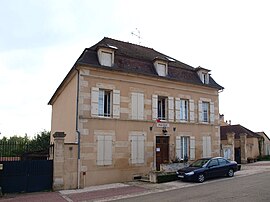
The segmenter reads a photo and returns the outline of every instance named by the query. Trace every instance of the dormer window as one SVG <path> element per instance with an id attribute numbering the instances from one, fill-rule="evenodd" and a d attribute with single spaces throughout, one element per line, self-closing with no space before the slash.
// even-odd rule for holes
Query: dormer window
<path id="1" fill-rule="evenodd" d="M 168 63 L 164 61 L 160 60 L 155 60 L 154 63 L 155 68 L 157 73 L 158 73 L 159 76 L 167 76 L 168 72 Z"/>
<path id="2" fill-rule="evenodd" d="M 98 54 L 98 58 L 100 65 L 105 66 L 112 67 L 114 64 L 114 52 L 117 48 L 115 46 L 107 45 L 108 46 L 104 47 L 103 46 L 98 48 L 97 52 Z"/>
<path id="3" fill-rule="evenodd" d="M 101 65 L 106 66 L 107 66 L 111 67 L 112 65 L 112 53 L 104 51 L 101 51 L 101 62 L 100 60 Z"/>
<path id="4" fill-rule="evenodd" d="M 209 84 L 209 74 L 210 70 L 205 69 L 201 67 L 199 67 L 195 70 L 197 70 L 197 73 L 200 79 L 203 84 Z"/>
<path id="5" fill-rule="evenodd" d="M 208 84 L 209 82 L 209 77 L 208 73 L 202 73 L 202 79 L 201 79 L 204 84 Z"/>

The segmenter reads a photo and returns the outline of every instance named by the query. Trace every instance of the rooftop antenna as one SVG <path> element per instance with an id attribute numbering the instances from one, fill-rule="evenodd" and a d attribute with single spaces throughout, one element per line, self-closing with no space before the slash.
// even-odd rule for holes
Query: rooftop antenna
<path id="1" fill-rule="evenodd" d="M 131 31 L 132 36 L 134 36 L 138 38 L 138 41 L 140 45 L 141 43 L 141 36 L 140 32 L 138 28 L 136 28 L 135 32 L 136 30 L 136 33 L 132 32 Z"/>

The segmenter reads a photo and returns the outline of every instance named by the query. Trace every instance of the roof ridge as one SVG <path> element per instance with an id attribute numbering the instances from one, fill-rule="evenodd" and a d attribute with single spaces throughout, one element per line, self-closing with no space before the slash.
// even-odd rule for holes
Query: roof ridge
<path id="1" fill-rule="evenodd" d="M 126 41 L 123 41 L 116 39 L 108 37 L 104 37 L 101 41 L 104 39 L 107 39 L 116 41 L 122 43 L 128 43 L 128 44 L 141 47 L 153 50 L 156 51 L 154 49 L 149 47 L 140 45 Z M 158 52 L 157 50 L 156 52 Z"/>

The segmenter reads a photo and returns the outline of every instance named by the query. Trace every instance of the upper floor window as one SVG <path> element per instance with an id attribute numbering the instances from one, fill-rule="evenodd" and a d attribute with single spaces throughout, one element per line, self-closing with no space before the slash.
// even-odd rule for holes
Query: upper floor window
<path id="1" fill-rule="evenodd" d="M 110 117 L 111 115 L 111 96 L 112 92 L 110 90 L 106 90 L 100 89 L 99 92 L 98 109 L 99 116 Z"/>
<path id="2" fill-rule="evenodd" d="M 180 99 L 180 120 L 183 121 L 188 121 L 189 107 L 189 101 L 185 99 Z"/>
<path id="3" fill-rule="evenodd" d="M 209 122 L 209 113 L 210 109 L 209 111 L 210 105 L 210 103 L 208 102 L 202 102 L 202 117 L 203 115 L 202 119 L 203 117 L 202 121 L 205 122 Z"/>
<path id="4" fill-rule="evenodd" d="M 167 101 L 168 101 L 167 97 L 160 97 L 159 95 L 158 100 L 158 119 L 162 120 L 166 120 L 167 118 L 168 108 L 167 110 L 168 106 Z"/>
<path id="5" fill-rule="evenodd" d="M 104 89 L 96 87 L 92 87 L 91 90 L 91 116 L 94 117 L 107 117 L 120 118 L 120 90 L 113 89 Z"/>

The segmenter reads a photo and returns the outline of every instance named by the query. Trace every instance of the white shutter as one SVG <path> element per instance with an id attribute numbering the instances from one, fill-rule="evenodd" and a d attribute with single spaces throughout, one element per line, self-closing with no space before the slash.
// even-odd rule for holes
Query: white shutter
<path id="1" fill-rule="evenodd" d="M 104 139 L 104 165 L 112 165 L 112 136 L 105 136 Z"/>
<path id="2" fill-rule="evenodd" d="M 97 136 L 97 165 L 104 165 L 104 136 Z"/>
<path id="3" fill-rule="evenodd" d="M 99 135 L 101 136 L 97 136 L 97 165 L 112 165 L 112 136 L 107 136 Z"/>
<path id="4" fill-rule="evenodd" d="M 181 147 L 181 137 L 180 136 L 176 136 L 176 141 L 175 146 L 176 144 L 175 148 L 176 146 L 176 157 L 179 159 L 181 159 L 181 152 L 182 154 Z"/>
<path id="5" fill-rule="evenodd" d="M 212 157 L 212 153 L 211 144 L 211 137 L 209 136 L 207 136 L 207 153 L 208 157 Z"/>
<path id="6" fill-rule="evenodd" d="M 137 157 L 138 159 L 137 154 L 138 154 L 137 149 L 138 149 L 137 146 L 137 136 L 131 136 L 131 162 L 132 164 L 136 164 L 137 162 Z"/>
<path id="7" fill-rule="evenodd" d="M 112 53 L 104 52 L 102 52 L 102 65 L 111 67 L 112 65 Z"/>
<path id="8" fill-rule="evenodd" d="M 152 95 L 152 120 L 156 120 L 158 115 L 158 109 L 156 108 L 158 108 L 157 104 L 158 106 L 158 96 L 156 95 Z"/>
<path id="9" fill-rule="evenodd" d="M 210 157 L 212 156 L 211 145 L 211 137 L 209 136 L 203 136 L 203 157 Z"/>
<path id="10" fill-rule="evenodd" d="M 138 97 L 136 98 L 138 98 L 138 102 L 137 102 L 138 104 L 138 108 L 137 106 L 138 112 L 138 118 L 139 120 L 143 120 L 144 118 L 144 94 L 140 93 L 138 93 Z"/>
<path id="11" fill-rule="evenodd" d="M 207 157 L 207 143 L 206 136 L 203 136 L 203 158 Z"/>
<path id="12" fill-rule="evenodd" d="M 132 110 L 131 114 L 132 112 L 131 117 L 133 119 L 137 119 L 138 117 L 138 112 L 137 114 L 138 110 L 138 104 L 137 93 L 131 93 L 131 104 Z"/>
<path id="13" fill-rule="evenodd" d="M 210 122 L 212 125 L 215 121 L 215 117 L 214 106 L 214 102 L 210 102 Z"/>
<path id="14" fill-rule="evenodd" d="M 172 97 L 168 97 L 168 116 L 169 114 L 168 119 L 171 123 L 172 122 L 174 121 L 174 98 Z"/>
<path id="15" fill-rule="evenodd" d="M 137 163 L 144 163 L 144 136 L 141 135 L 137 137 L 137 149 L 138 147 L 137 152 L 138 152 L 137 155 Z"/>
<path id="16" fill-rule="evenodd" d="M 195 118 L 194 115 L 194 100 L 190 99 L 189 102 L 190 117 L 190 122 L 194 122 Z"/>
<path id="17" fill-rule="evenodd" d="M 203 122 L 203 115 L 202 102 L 201 100 L 198 101 L 199 115 L 199 122 Z"/>
<path id="18" fill-rule="evenodd" d="M 195 138 L 196 137 L 192 136 L 190 138 L 190 160 L 195 160 Z"/>
<path id="19" fill-rule="evenodd" d="M 175 98 L 175 112 L 176 122 L 180 122 L 180 98 Z"/>
<path id="20" fill-rule="evenodd" d="M 99 88 L 95 87 L 92 87 L 91 92 L 91 116 L 96 117 L 98 116 L 98 106 L 99 92 Z"/>
<path id="21" fill-rule="evenodd" d="M 113 90 L 113 118 L 120 118 L 120 90 Z"/>

